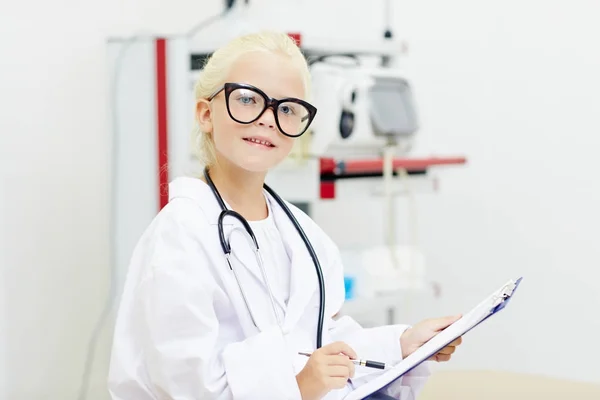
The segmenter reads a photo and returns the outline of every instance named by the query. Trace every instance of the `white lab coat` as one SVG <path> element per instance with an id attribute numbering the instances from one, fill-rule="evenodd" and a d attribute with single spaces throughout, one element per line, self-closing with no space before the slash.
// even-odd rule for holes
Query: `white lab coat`
<path id="1" fill-rule="evenodd" d="M 291 264 L 290 296 L 281 328 L 276 324 L 271 303 L 249 242 L 240 235 L 232 235 L 233 266 L 237 271 L 261 331 L 254 326 L 234 276 L 224 257 L 217 229 L 220 208 L 208 185 L 196 178 L 178 178 L 169 185 L 169 202 L 148 227 L 134 250 L 120 304 L 114 336 L 109 375 L 109 390 L 113 400 L 177 399 L 301 400 L 295 377 L 309 359 L 296 353 L 314 350 L 319 302 L 318 281 L 314 265 L 303 241 L 282 209 L 273 202 L 273 215 L 290 254 Z M 349 317 L 332 319 L 344 302 L 343 270 L 338 249 L 328 236 L 303 212 L 288 204 L 310 239 L 322 266 L 325 284 L 326 306 L 323 345 L 335 341 L 346 341 L 362 358 L 394 363 L 401 361 L 400 335 L 407 326 L 398 325 L 364 329 Z M 422 387 L 429 373 L 426 365 L 421 365 L 385 390 L 397 399 L 413 399 Z M 379 371 L 357 366 L 356 376 L 345 389 L 331 391 L 325 399 L 338 399 Z M 225 221 L 226 237 L 234 226 L 242 225 L 228 217 Z"/>

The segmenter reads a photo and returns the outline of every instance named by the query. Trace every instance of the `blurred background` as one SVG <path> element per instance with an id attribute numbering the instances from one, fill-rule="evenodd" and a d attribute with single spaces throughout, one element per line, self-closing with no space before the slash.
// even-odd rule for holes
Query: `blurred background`
<path id="1" fill-rule="evenodd" d="M 236 34 L 268 27 L 289 32 L 312 61 L 320 118 L 289 161 L 268 178 L 282 196 L 304 208 L 338 243 L 346 260 L 348 299 L 345 310 L 367 326 L 390 322 L 414 323 L 424 318 L 465 312 L 510 279 L 524 278 L 515 299 L 506 310 L 467 335 L 452 363 L 434 366 L 434 375 L 422 398 L 489 398 L 519 384 L 528 398 L 552 398 L 559 393 L 577 398 L 600 398 L 600 310 L 600 163 L 597 153 L 600 146 L 600 3 L 594 0 L 481 2 L 477 1 L 252 0 L 247 4 L 217 0 L 57 0 L 20 0 L 0 3 L 0 399 L 107 399 L 106 378 L 115 312 L 132 246 L 165 199 L 159 185 L 177 176 L 193 174 L 200 168 L 190 144 L 193 105 L 192 86 L 204 57 Z M 169 162 L 168 172 L 158 173 L 162 162 Z"/>

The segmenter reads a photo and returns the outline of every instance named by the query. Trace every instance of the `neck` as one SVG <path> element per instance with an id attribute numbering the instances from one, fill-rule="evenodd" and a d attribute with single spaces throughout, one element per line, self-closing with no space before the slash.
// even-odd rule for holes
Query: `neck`
<path id="1" fill-rule="evenodd" d="M 268 214 L 268 210 L 263 192 L 263 185 L 266 174 L 244 170 L 227 162 L 220 161 L 209 167 L 209 171 L 210 177 L 220 194 L 233 210 L 239 213 L 246 219 L 250 221 L 262 220 L 266 218 Z"/>

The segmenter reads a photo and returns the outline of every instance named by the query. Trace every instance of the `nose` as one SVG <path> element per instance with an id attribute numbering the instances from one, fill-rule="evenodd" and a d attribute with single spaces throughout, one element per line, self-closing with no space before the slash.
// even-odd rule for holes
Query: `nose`
<path id="1" fill-rule="evenodd" d="M 276 127 L 275 117 L 274 112 L 271 107 L 268 107 L 259 118 L 256 122 L 260 126 L 265 126 L 272 129 Z"/>

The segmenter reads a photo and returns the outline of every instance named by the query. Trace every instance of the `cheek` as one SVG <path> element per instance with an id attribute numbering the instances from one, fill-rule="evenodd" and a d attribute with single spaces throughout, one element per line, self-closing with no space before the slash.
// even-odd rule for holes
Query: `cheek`
<path id="1" fill-rule="evenodd" d="M 283 139 L 280 144 L 281 149 L 287 154 L 290 153 L 295 143 L 295 139 L 287 137 L 286 136 L 284 141 Z M 285 136 L 281 134 L 279 134 L 282 136 Z"/>
<path id="2" fill-rule="evenodd" d="M 235 138 L 240 136 L 239 129 L 240 131 L 240 125 L 236 123 L 232 120 L 226 115 L 221 114 L 213 118 L 213 137 L 215 144 L 216 148 L 223 148 L 223 146 L 227 147 L 231 145 Z"/>

